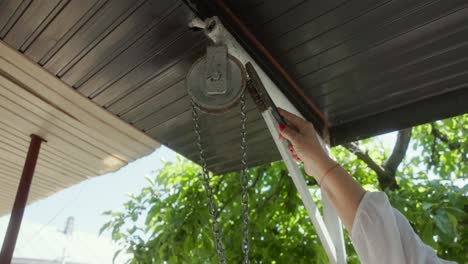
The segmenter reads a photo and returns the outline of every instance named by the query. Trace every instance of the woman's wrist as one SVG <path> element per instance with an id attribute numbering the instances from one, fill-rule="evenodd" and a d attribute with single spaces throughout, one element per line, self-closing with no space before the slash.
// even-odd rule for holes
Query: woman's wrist
<path id="1" fill-rule="evenodd" d="M 318 167 L 319 169 L 318 174 L 319 180 L 321 183 L 321 179 L 323 179 L 329 171 L 338 165 L 334 160 L 327 156 L 326 158 L 319 162 L 319 166 Z"/>
<path id="2" fill-rule="evenodd" d="M 318 181 L 319 186 L 321 186 L 323 188 L 328 176 L 333 173 L 334 170 L 340 167 L 338 163 L 336 163 L 332 166 L 322 174 L 321 178 Z"/>
<path id="3" fill-rule="evenodd" d="M 308 174 L 314 177 L 317 182 L 320 182 L 324 175 L 331 168 L 337 165 L 337 163 L 327 155 L 325 154 L 323 155 L 317 156 L 306 159 L 304 162 L 305 167 Z"/>

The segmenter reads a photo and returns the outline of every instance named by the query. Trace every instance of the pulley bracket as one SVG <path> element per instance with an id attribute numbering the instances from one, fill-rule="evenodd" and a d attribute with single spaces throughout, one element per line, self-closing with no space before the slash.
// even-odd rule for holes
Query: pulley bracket
<path id="1" fill-rule="evenodd" d="M 243 65 L 234 57 L 228 54 L 226 45 L 216 45 L 207 47 L 207 55 L 200 58 L 193 64 L 187 75 L 186 82 L 187 90 L 189 95 L 201 111 L 214 114 L 223 113 L 228 111 L 237 105 L 246 87 L 246 74 Z"/>
<path id="2" fill-rule="evenodd" d="M 206 87 L 205 91 L 206 95 L 224 95 L 227 91 L 227 75 L 228 60 L 227 47 L 223 45 L 218 45 L 214 46 L 207 46 L 206 64 L 205 75 L 206 83 Z"/>

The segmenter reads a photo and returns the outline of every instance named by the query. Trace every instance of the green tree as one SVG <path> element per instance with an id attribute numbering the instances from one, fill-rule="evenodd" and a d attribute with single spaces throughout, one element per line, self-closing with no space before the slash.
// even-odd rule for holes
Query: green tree
<path id="1" fill-rule="evenodd" d="M 468 236 L 467 229 L 468 187 L 466 183 L 468 172 L 468 114 L 400 131 L 393 148 L 388 148 L 376 138 L 368 139 L 333 148 L 332 155 L 341 164 L 368 190 L 381 190 L 387 193 L 393 205 L 407 217 L 424 242 L 435 248 L 441 257 L 462 263 L 468 259 Z M 100 231 L 111 231 L 112 239 L 119 244 L 123 251 L 132 255 L 131 263 L 216 263 L 217 260 L 207 207 L 207 199 L 200 181 L 200 166 L 184 159 L 179 159 L 174 164 L 166 163 L 163 169 L 156 172 L 153 178 L 148 178 L 148 185 L 138 194 L 131 195 L 122 212 L 105 212 L 110 218 Z M 248 174 L 250 178 L 251 259 L 256 263 L 327 263 L 327 258 L 286 169 L 282 162 L 275 162 L 270 164 L 249 169 Z M 242 255 L 241 248 L 241 214 L 239 172 L 211 176 L 211 182 L 220 211 L 218 215 L 229 263 L 240 263 Z M 347 236 L 346 241 L 350 263 L 360 263 Z M 312 177 L 306 177 L 312 194 L 316 194 L 320 191 Z M 405 157 L 408 147 L 411 151 Z"/>

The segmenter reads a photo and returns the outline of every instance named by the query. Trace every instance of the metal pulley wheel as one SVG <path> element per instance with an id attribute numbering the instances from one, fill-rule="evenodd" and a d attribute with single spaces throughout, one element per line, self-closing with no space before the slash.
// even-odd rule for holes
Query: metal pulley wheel
<path id="1" fill-rule="evenodd" d="M 186 82 L 188 94 L 196 105 L 203 111 L 209 113 L 223 113 L 228 111 L 237 105 L 246 87 L 246 75 L 242 64 L 235 58 L 227 53 L 227 47 L 222 46 L 211 46 L 207 47 L 207 55 L 200 58 L 193 64 L 187 75 Z"/>
<path id="2" fill-rule="evenodd" d="M 217 216 L 219 212 L 217 205 L 214 199 L 213 189 L 210 184 L 210 178 L 203 145 L 202 136 L 202 131 L 199 120 L 199 110 L 209 113 L 219 114 L 228 111 L 239 103 L 240 107 L 241 138 L 240 147 L 242 152 L 241 161 L 241 169 L 240 180 L 242 188 L 241 196 L 242 208 L 242 231 L 243 235 L 242 242 L 242 250 L 244 254 L 243 264 L 249 264 L 249 252 L 250 248 L 249 239 L 249 215 L 248 192 L 247 158 L 246 125 L 247 116 L 246 109 L 246 98 L 244 92 L 246 85 L 246 75 L 242 64 L 235 58 L 228 54 L 226 46 L 220 45 L 207 47 L 207 55 L 196 61 L 190 69 L 186 79 L 188 93 L 191 97 L 192 115 L 196 137 L 196 142 L 199 152 L 199 161 L 202 168 L 201 178 L 208 200 L 208 211 L 211 218 L 211 225 L 215 240 L 215 246 L 218 256 L 220 264 L 226 264 L 226 254 L 221 233 L 221 227 Z"/>

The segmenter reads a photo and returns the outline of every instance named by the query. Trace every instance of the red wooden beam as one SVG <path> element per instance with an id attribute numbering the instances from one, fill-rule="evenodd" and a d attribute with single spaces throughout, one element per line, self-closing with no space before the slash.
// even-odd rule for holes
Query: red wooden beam
<path id="1" fill-rule="evenodd" d="M 0 255 L 0 264 L 10 264 L 12 259 L 14 250 L 16 243 L 21 224 L 31 185 L 40 149 L 41 144 L 44 140 L 35 134 L 31 135 L 31 140 L 18 188 L 10 219 Z"/>

